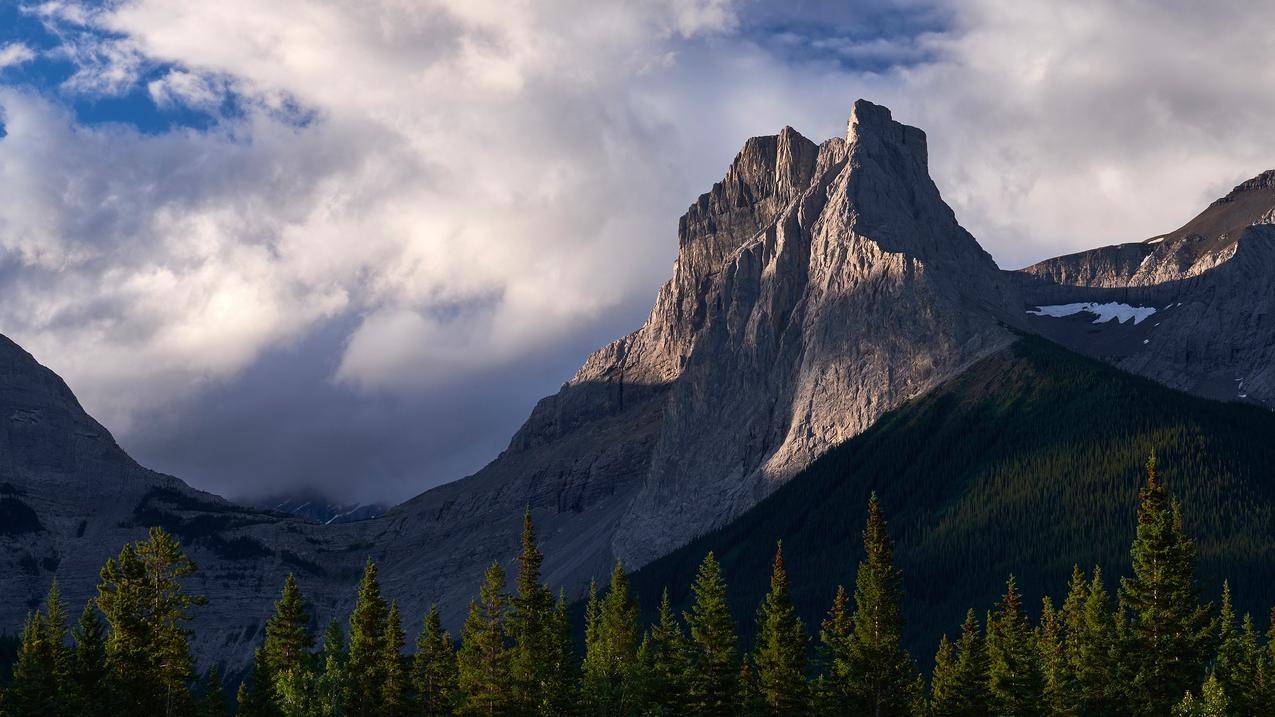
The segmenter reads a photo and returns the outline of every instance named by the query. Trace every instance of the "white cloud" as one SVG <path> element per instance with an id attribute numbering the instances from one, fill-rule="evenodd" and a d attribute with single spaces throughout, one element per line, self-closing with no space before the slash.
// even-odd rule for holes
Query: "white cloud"
<path id="1" fill-rule="evenodd" d="M 0 69 L 19 65 L 35 59 L 36 53 L 29 47 L 23 43 L 16 42 L 0 46 Z"/>
<path id="2" fill-rule="evenodd" d="M 864 95 L 892 106 L 898 118 L 927 129 L 936 179 L 963 222 L 1007 266 L 1102 243 L 1139 239 L 1172 228 L 1237 180 L 1275 164 L 1266 118 L 1275 110 L 1275 54 L 1263 36 L 1235 41 L 1234 27 L 1268 25 L 1275 11 L 1260 4 L 1042 3 L 984 0 L 947 6 L 950 30 L 896 41 L 864 40 L 822 50 L 808 62 L 780 61 L 749 31 L 747 5 L 716 0 L 506 2 L 494 0 L 380 1 L 131 0 L 97 11 L 64 1 L 39 7 L 42 18 L 66 26 L 64 54 L 81 68 L 67 89 L 110 94 L 135 85 L 146 66 L 175 67 L 146 86 L 156 103 L 214 110 L 230 91 L 247 100 L 243 114 L 204 132 L 180 130 L 157 136 L 78 125 L 51 100 L 11 89 L 0 93 L 9 135 L 0 141 L 0 179 L 11 194 L 0 208 L 0 250 L 22 267 L 7 280 L 0 327 L 63 372 L 109 425 L 123 426 L 141 402 L 162 402 L 230 378 L 272 347 L 287 344 L 337 316 L 355 325 L 332 377 L 365 390 L 424 389 L 543 350 L 618 310 L 637 317 L 669 270 L 678 213 L 717 178 L 745 137 L 792 124 L 818 140 L 841 132 L 850 101 Z M 922 64 L 883 73 L 859 73 L 827 61 L 828 51 L 847 57 L 930 58 Z M 83 26 L 109 30 L 108 40 L 82 34 Z"/>

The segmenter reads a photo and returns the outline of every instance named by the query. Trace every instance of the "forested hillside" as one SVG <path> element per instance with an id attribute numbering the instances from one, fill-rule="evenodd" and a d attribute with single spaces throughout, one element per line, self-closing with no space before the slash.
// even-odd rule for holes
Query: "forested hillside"
<path id="1" fill-rule="evenodd" d="M 689 605 L 688 586 L 703 555 L 712 550 L 721 563 L 741 625 L 750 625 L 753 609 L 767 590 L 775 542 L 783 539 L 796 608 L 808 625 L 818 623 L 838 586 L 851 584 L 862 552 L 859 532 L 869 494 L 876 492 L 893 528 L 905 581 L 908 643 L 918 655 L 929 656 L 940 634 L 960 622 L 967 608 L 991 604 L 1011 572 L 1034 611 L 1047 587 L 1058 601 L 1074 565 L 1099 566 L 1110 576 L 1126 574 L 1143 462 L 1153 453 L 1159 458 L 1165 482 L 1185 503 L 1185 529 L 1197 539 L 1202 589 L 1216 600 L 1224 577 L 1230 579 L 1241 608 L 1263 615 L 1275 601 L 1275 414 L 1259 407 L 1199 399 L 1122 372 L 1035 337 L 1024 337 L 1006 350 L 981 361 L 954 380 L 884 416 L 871 429 L 830 452 L 739 519 L 636 572 L 632 580 L 644 608 L 652 608 L 667 585 L 675 608 Z"/>

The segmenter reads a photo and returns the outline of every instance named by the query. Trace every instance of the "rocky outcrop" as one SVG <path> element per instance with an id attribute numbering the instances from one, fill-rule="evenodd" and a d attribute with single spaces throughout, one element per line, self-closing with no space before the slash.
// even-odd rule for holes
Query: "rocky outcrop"
<path id="1" fill-rule="evenodd" d="M 1028 310 L 1036 306 L 1095 301 L 1116 301 L 1157 309 L 1153 317 L 1136 325 L 1109 322 L 1098 327 L 1084 314 L 1062 319 L 1045 316 L 1029 316 L 1032 329 L 1073 348 L 1178 389 L 1221 400 L 1247 400 L 1275 408 L 1275 377 L 1270 366 L 1275 355 L 1275 240 L 1275 173 L 1273 169 L 1240 184 L 1178 230 L 1140 242 L 1105 247 L 1045 261 L 1013 273 Z"/>

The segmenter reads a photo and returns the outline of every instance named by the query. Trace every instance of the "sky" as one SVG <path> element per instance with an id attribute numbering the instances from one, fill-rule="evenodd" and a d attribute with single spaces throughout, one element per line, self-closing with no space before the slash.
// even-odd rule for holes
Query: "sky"
<path id="1" fill-rule="evenodd" d="M 1275 166 L 1275 37 L 1275 6 L 1261 2 L 929 0 L 843 2 L 736 0 L 110 0 L 0 1 L 0 329 L 65 378 L 82 402 L 140 463 L 235 499 L 314 488 L 342 500 L 396 501 L 472 472 L 501 451 L 539 397 L 555 392 L 591 350 L 640 326 L 675 258 L 677 217 L 724 172 L 745 139 L 792 126 L 815 141 L 842 134 L 851 103 L 860 96 L 891 107 L 896 118 L 927 130 L 933 178 L 961 221 L 1005 269 L 1098 245 L 1138 240 L 1175 228 L 1241 180 Z"/>

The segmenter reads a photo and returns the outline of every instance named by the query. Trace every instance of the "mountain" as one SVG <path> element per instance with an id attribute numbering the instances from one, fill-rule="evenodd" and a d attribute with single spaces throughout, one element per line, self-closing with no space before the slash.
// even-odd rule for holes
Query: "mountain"
<path id="1" fill-rule="evenodd" d="M 315 491 L 301 491 L 296 493 L 274 495 L 251 501 L 252 506 L 260 509 L 302 517 L 322 524 L 345 523 L 371 519 L 384 514 L 389 508 L 380 504 L 344 503 L 336 502 Z"/>
<path id="2" fill-rule="evenodd" d="M 1212 401 L 1175 391 L 1074 353 L 1044 339 L 1026 336 L 931 392 L 886 414 L 865 432 L 830 451 L 737 520 L 647 565 L 631 577 L 643 607 L 653 612 L 666 585 L 676 609 L 690 606 L 689 587 L 703 555 L 712 550 L 722 566 L 739 626 L 748 632 L 768 587 L 775 541 L 782 540 L 795 603 L 807 627 L 820 624 L 839 584 L 853 587 L 868 496 L 877 493 L 896 543 L 896 560 L 904 573 L 908 640 L 916 657 L 928 661 L 942 633 L 957 630 L 967 608 L 987 609 L 998 599 L 1008 574 L 1014 574 L 1033 611 L 1047 588 L 1059 606 L 1074 564 L 1102 567 L 1111 591 L 1118 576 L 1130 574 L 1128 555 L 1145 458 L 1154 451 L 1167 486 L 1184 502 L 1184 524 L 1197 545 L 1202 586 L 1208 599 L 1217 600 L 1223 579 L 1229 579 L 1239 608 L 1263 617 L 1275 602 L 1275 478 L 1268 467 L 1275 461 L 1275 414 L 1257 406 Z"/>
<path id="3" fill-rule="evenodd" d="M 1027 315 L 1030 328 L 1079 351 L 1173 387 L 1214 398 L 1249 401 L 1275 408 L 1275 214 L 1275 169 L 1245 181 L 1179 229 L 1144 241 L 1110 246 L 1047 260 L 1012 274 L 1030 311 L 1041 305 L 1062 306 L 1087 303 L 1116 304 L 1143 308 L 1145 320 L 1094 324 L 1095 315 L 1086 311 L 1059 318 L 1045 313 Z"/>
<path id="4" fill-rule="evenodd" d="M 357 574 L 369 556 L 380 565 L 384 591 L 399 601 L 410 624 L 437 601 L 450 628 L 457 628 L 485 567 L 497 560 L 512 571 L 523 510 L 531 508 L 546 556 L 545 578 L 575 595 L 618 560 L 639 568 L 714 530 L 732 531 L 759 502 L 814 467 L 832 449 L 874 436 L 909 464 L 930 449 L 927 435 L 881 417 L 982 375 L 984 384 L 1004 379 L 1027 397 L 1032 386 L 1013 382 L 1024 335 L 1035 332 L 1124 369 L 1200 395 L 1268 402 L 1264 357 L 1274 343 L 1265 320 L 1275 292 L 1265 217 L 1272 205 L 1269 178 L 1248 183 L 1178 232 L 1149 243 L 1106 248 L 1004 272 L 959 224 L 928 175 L 925 133 L 895 121 L 885 108 L 860 100 L 853 107 L 845 135 L 814 144 L 790 128 L 748 140 L 720 181 L 693 203 L 678 223 L 679 256 L 642 327 L 592 354 L 556 394 L 541 400 L 501 454 L 477 473 L 423 494 L 372 519 L 328 524 L 275 511 L 241 507 L 137 465 L 80 406 L 62 381 L 10 341 L 0 341 L 0 630 L 14 630 L 56 574 L 72 603 L 90 596 L 102 561 L 155 524 L 176 533 L 202 567 L 192 588 L 211 598 L 195 625 L 200 656 L 239 667 L 247 660 L 285 574 L 293 571 L 322 621 L 345 615 L 352 605 Z M 1045 489 L 1022 473 L 997 473 L 993 484 L 1026 507 L 997 514 L 960 513 L 952 534 L 1018 535 L 1040 522 L 1029 492 Z M 923 490 L 930 478 L 882 463 L 848 469 L 847 487 L 887 482 L 892 496 Z M 932 430 L 967 461 L 997 455 L 985 442 L 958 440 L 966 414 L 929 413 Z M 989 496 L 965 473 L 940 473 L 950 482 L 946 502 L 919 501 L 919 511 Z M 1054 443 L 1053 426 L 1040 434 L 1037 461 L 1069 461 L 1081 471 L 1081 441 Z M 1058 402 L 1088 387 L 1065 376 L 1054 381 Z M 1238 434 L 1265 409 L 1233 407 Z M 844 503 L 839 527 L 856 526 L 862 501 Z M 1237 519 L 1260 520 L 1265 498 L 1237 508 Z M 1089 515 L 1054 515 L 1065 526 L 1088 526 Z M 1096 415 L 1113 410 L 1099 402 L 1086 405 Z M 1094 324 L 1106 314 L 1133 317 Z M 1117 399 L 1137 402 L 1132 387 Z M 1127 385 L 1161 390 L 1142 380 Z"/>

